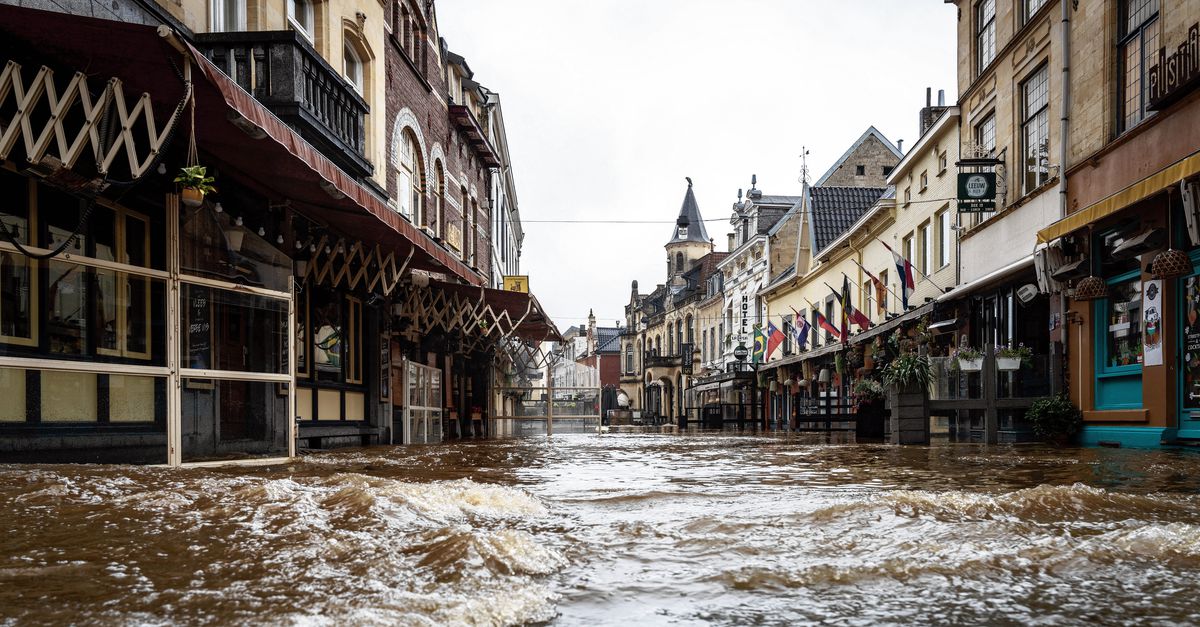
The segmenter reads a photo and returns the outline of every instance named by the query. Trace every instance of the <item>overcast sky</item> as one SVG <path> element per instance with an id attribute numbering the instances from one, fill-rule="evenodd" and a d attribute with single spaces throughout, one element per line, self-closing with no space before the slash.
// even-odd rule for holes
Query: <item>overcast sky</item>
<path id="1" fill-rule="evenodd" d="M 664 244 L 669 241 L 690 175 L 708 233 L 723 252 L 736 190 L 747 187 L 754 173 L 764 194 L 798 194 L 801 146 L 809 148 L 810 180 L 815 180 L 872 124 L 893 142 L 903 138 L 907 149 L 917 138 L 918 111 L 924 104 L 925 87 L 946 90 L 949 105 L 956 101 L 955 7 L 938 0 L 491 0 L 440 0 L 437 5 L 440 32 L 452 50 L 464 56 L 481 84 L 501 94 L 525 238 L 521 264 L 535 294 L 561 329 L 583 323 L 590 308 L 605 326 L 623 318 L 632 280 L 637 279 L 644 294 L 666 280 Z M 658 224 L 548 224 L 538 220 L 661 220 Z"/>

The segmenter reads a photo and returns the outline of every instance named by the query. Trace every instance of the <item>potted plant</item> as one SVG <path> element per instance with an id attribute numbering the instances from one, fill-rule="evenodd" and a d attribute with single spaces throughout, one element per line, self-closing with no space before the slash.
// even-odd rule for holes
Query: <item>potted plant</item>
<path id="1" fill-rule="evenodd" d="M 1039 440 L 1052 443 L 1057 446 L 1065 445 L 1082 428 L 1082 418 L 1080 410 L 1064 395 L 1042 398 L 1033 402 L 1024 417 L 1030 424 L 1034 434 Z"/>
<path id="2" fill-rule="evenodd" d="M 206 167 L 201 165 L 193 165 L 181 168 L 174 180 L 175 183 L 181 186 L 181 200 L 186 206 L 193 207 L 200 206 L 206 194 L 217 192 L 216 188 L 212 184 L 215 179 L 207 174 Z"/>
<path id="3" fill-rule="evenodd" d="M 982 351 L 971 347 L 967 345 L 963 345 L 954 350 L 951 367 L 966 372 L 978 372 L 982 370 L 984 356 Z"/>
<path id="4" fill-rule="evenodd" d="M 996 353 L 997 361 L 997 369 L 1001 371 L 1015 371 L 1020 369 L 1024 365 L 1029 365 L 1032 360 L 1032 350 L 1021 343 L 1017 347 L 1003 346 L 997 347 Z"/>
<path id="5" fill-rule="evenodd" d="M 905 353 L 893 359 L 883 371 L 884 382 L 889 386 L 896 387 L 902 392 L 908 391 L 913 392 L 922 390 L 928 387 L 933 379 L 931 364 L 928 358 L 914 353 Z"/>
<path id="6" fill-rule="evenodd" d="M 873 379 L 867 378 L 860 378 L 855 383 L 851 391 L 856 407 L 861 408 L 865 406 L 873 406 L 882 402 L 885 396 L 885 390 L 881 383 Z"/>

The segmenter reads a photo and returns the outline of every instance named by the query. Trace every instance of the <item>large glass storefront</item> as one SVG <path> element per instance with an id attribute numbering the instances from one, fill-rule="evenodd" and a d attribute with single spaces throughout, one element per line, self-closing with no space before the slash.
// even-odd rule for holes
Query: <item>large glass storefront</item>
<path id="1" fill-rule="evenodd" d="M 229 193 L 224 203 L 244 216 L 263 215 L 256 230 L 209 202 L 197 207 L 178 207 L 174 195 L 149 191 L 117 202 L 83 199 L 11 171 L 0 169 L 0 217 L 9 235 L 0 239 L 0 392 L 6 399 L 0 411 L 0 459 L 172 463 L 261 455 L 287 455 L 290 451 L 292 378 L 288 347 L 291 310 L 291 262 L 266 234 L 271 212 L 258 209 L 254 200 Z"/>

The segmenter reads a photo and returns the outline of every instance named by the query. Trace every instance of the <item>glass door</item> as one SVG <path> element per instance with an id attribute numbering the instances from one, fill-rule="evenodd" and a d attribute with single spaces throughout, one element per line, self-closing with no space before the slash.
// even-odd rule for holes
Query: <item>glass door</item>
<path id="1" fill-rule="evenodd" d="M 1200 274 L 1193 275 L 1180 280 L 1181 310 L 1179 319 L 1181 342 L 1179 394 L 1179 437 L 1200 437 Z"/>

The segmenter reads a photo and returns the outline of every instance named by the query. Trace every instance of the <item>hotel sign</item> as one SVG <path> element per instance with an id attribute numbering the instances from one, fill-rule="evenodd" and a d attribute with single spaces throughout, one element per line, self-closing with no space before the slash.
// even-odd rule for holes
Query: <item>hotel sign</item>
<path id="1" fill-rule="evenodd" d="M 992 172 L 970 172 L 958 174 L 958 212 L 986 212 L 995 210 L 996 184 L 996 174 Z"/>
<path id="2" fill-rule="evenodd" d="M 1200 83 L 1200 21 L 1189 28 L 1184 42 L 1168 55 L 1166 46 L 1158 51 L 1155 65 L 1151 66 L 1147 73 L 1147 108 L 1152 111 L 1164 108 Z"/>

